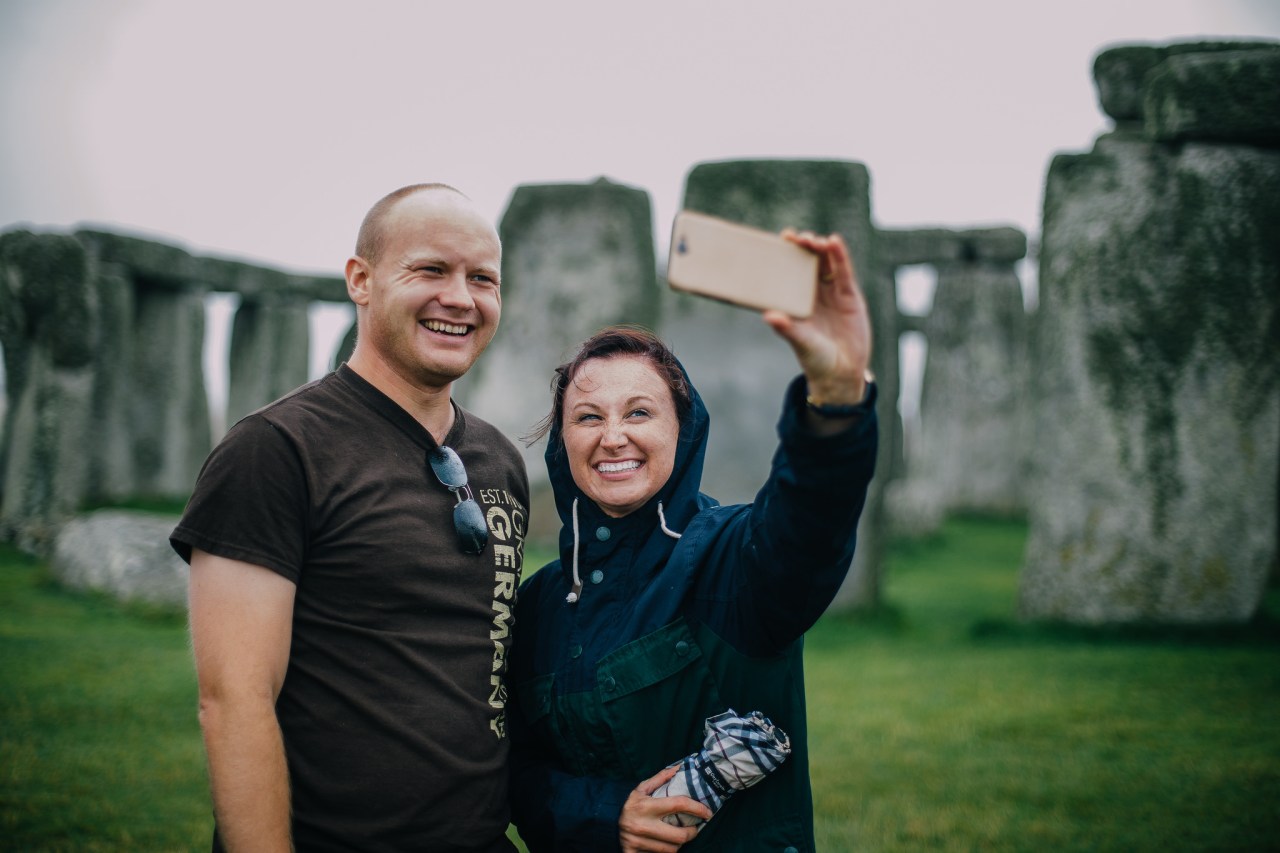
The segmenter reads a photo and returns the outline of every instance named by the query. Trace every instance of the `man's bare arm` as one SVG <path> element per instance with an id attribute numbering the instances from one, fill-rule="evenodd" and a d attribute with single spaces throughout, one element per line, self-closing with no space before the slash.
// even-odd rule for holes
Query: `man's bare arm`
<path id="1" fill-rule="evenodd" d="M 199 690 L 199 714 L 208 760 L 214 809 L 222 842 L 227 850 L 284 851 L 291 850 L 289 781 L 282 739 L 274 707 L 285 676 L 290 648 L 295 587 L 292 582 L 263 567 L 194 550 L 191 559 L 189 603 L 191 632 Z"/>

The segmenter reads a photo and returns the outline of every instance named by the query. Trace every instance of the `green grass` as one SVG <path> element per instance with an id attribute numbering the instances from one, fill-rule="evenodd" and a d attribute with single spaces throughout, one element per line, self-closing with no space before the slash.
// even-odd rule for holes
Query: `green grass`
<path id="1" fill-rule="evenodd" d="M 806 651 L 817 831 L 822 851 L 1010 850 L 1280 850 L 1280 603 L 1273 593 L 1265 620 L 1243 630 L 1094 632 L 1020 626 L 1012 619 L 1025 525 L 968 519 L 950 522 L 938 539 L 894 545 L 883 610 L 873 618 L 827 617 L 809 634 Z M 54 587 L 40 566 L 9 550 L 0 550 L 0 849 L 51 851 L 207 850 L 211 821 L 195 707 L 195 687 L 182 615 L 127 607 Z"/>
<path id="2" fill-rule="evenodd" d="M 1096 632 L 1020 626 L 1012 621 L 1025 527 L 1017 523 L 971 520 L 951 521 L 937 540 L 896 546 L 886 590 L 887 611 L 872 621 L 828 617 L 809 634 L 806 651 L 813 780 L 819 850 L 1280 850 L 1280 643 L 1273 616 L 1245 629 L 1190 632 L 1166 630 Z"/>

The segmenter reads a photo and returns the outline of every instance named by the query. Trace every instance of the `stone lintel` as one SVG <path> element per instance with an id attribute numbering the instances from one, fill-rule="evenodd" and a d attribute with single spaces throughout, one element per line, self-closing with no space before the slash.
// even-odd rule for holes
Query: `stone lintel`
<path id="1" fill-rule="evenodd" d="M 888 268 L 918 264 L 944 264 L 970 262 L 1016 263 L 1027 255 L 1027 237 L 1021 230 L 1013 227 L 995 227 L 961 230 L 941 229 L 879 229 L 878 234 L 881 260 Z"/>
<path id="2" fill-rule="evenodd" d="M 1143 121 L 1146 78 L 1149 73 L 1169 58 L 1183 55 L 1259 49 L 1274 50 L 1280 49 L 1280 41 L 1210 41 L 1164 44 L 1142 43 L 1120 44 L 1101 51 L 1094 59 L 1093 74 L 1098 93 L 1100 109 L 1107 115 L 1118 122 Z"/>
<path id="3" fill-rule="evenodd" d="M 344 280 L 340 278 L 294 274 L 271 268 L 228 259 L 193 255 L 181 247 L 145 238 L 94 229 L 79 229 L 74 234 L 99 260 L 116 264 L 132 277 L 154 287 L 200 292 L 217 291 L 233 292 L 248 300 L 285 296 L 308 300 L 346 302 L 348 298 Z"/>
<path id="4" fill-rule="evenodd" d="M 1280 147 L 1280 44 L 1273 48 L 1172 56 L 1148 73 L 1144 90 L 1145 131 L 1150 139 L 1160 142 L 1204 141 L 1248 144 L 1265 147 Z"/>

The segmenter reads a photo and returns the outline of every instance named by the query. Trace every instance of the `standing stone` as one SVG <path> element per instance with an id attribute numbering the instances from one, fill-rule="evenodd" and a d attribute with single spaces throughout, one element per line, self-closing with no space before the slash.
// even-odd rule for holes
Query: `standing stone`
<path id="1" fill-rule="evenodd" d="M 287 296 L 275 297 L 269 296 L 242 300 L 235 314 L 231 332 L 228 399 L 225 423 L 229 425 L 305 383 L 308 376 L 309 342 L 308 302 L 300 298 Z"/>
<path id="2" fill-rule="evenodd" d="M 647 192 L 601 179 L 589 184 L 524 185 L 517 188 L 498 229 L 503 245 L 503 323 L 487 353 L 458 384 L 460 402 L 514 438 L 525 434 L 551 409 L 550 385 L 553 369 L 568 358 L 580 342 L 608 324 L 626 323 L 656 326 L 658 305 L 651 205 Z M 542 442 L 524 451 L 535 499 L 533 537 L 558 530 L 558 520 L 550 499 L 540 503 L 538 494 L 547 484 Z"/>
<path id="3" fill-rule="evenodd" d="M 1038 330 L 1032 341 L 1037 393 L 1036 464 L 1030 535 L 1020 593 L 1022 616 L 1080 623 L 1239 623 L 1255 614 L 1276 547 L 1277 489 L 1280 465 L 1280 151 L 1232 144 L 1198 141 L 1194 132 L 1176 145 L 1159 142 L 1168 119 L 1146 115 L 1144 130 L 1119 130 L 1100 138 L 1089 155 L 1058 155 L 1050 166 L 1045 195 Z M 1234 61 L 1224 63 L 1212 96 L 1224 100 L 1256 96 L 1238 89 Z M 1159 79 L 1161 63 L 1152 61 L 1144 87 Z"/>
<path id="4" fill-rule="evenodd" d="M 134 456 L 132 411 L 136 308 L 133 282 L 118 264 L 90 259 L 99 298 L 99 336 L 94 358 L 93 431 L 87 448 L 90 458 L 88 491 L 90 499 L 110 502 L 124 500 L 137 494 L 138 486 Z"/>
<path id="5" fill-rule="evenodd" d="M 135 279 L 136 316 L 131 405 L 133 452 L 138 491 L 145 496 L 188 497 L 211 446 L 211 430 L 203 372 L 202 353 L 204 333 L 204 294 L 197 290 L 176 290 Z"/>
<path id="6" fill-rule="evenodd" d="M 921 393 L 919 438 L 907 459 L 907 476 L 893 485 L 892 505 L 897 527 L 900 517 L 916 520 L 911 532 L 918 534 L 935 531 L 946 514 L 963 510 L 1014 516 L 1025 511 L 1029 421 L 1027 345 L 1028 323 L 1015 264 L 1026 255 L 1026 236 L 1014 227 L 959 231 L 880 231 L 884 262 L 894 266 L 927 263 L 935 266 L 937 277 L 932 308 L 922 326 L 928 345 Z"/>
<path id="7" fill-rule="evenodd" d="M 0 321 L 9 369 L 3 489 L 0 507 L 0 531 L 26 551 L 47 554 L 58 526 L 78 510 L 85 497 L 88 467 L 84 451 L 91 431 L 90 414 L 93 384 L 92 357 L 96 334 L 97 301 L 84 250 L 71 236 L 14 231 L 0 238 Z"/>
<path id="8" fill-rule="evenodd" d="M 880 454 L 859 529 L 858 549 L 850 573 L 833 606 L 837 609 L 870 608 L 878 604 L 880 571 L 884 548 L 882 510 L 884 489 L 892 471 L 900 429 L 896 404 L 898 396 L 896 309 L 892 284 L 877 262 L 875 236 L 871 223 L 868 173 L 864 165 L 852 162 L 767 160 L 702 163 L 691 169 L 686 181 L 683 207 L 771 231 L 789 227 L 821 233 L 839 232 L 847 243 L 872 316 L 875 340 L 873 366 L 879 386 Z M 799 372 L 791 349 L 753 312 L 670 291 L 665 298 L 663 334 L 689 371 L 711 414 L 712 428 L 703 480 L 703 490 L 725 503 L 751 501 L 766 479 L 777 442 L 776 425 L 786 384 Z"/>

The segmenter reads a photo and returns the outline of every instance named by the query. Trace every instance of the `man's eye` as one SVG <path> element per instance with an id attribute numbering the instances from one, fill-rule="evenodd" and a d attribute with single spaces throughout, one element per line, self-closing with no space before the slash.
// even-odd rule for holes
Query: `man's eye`
<path id="1" fill-rule="evenodd" d="M 439 274 L 443 271 L 441 267 L 437 265 L 425 265 L 418 268 L 419 273 L 420 272 L 435 274 Z"/>
<path id="2" fill-rule="evenodd" d="M 481 273 L 477 273 L 472 276 L 473 280 L 489 284 L 496 284 L 497 282 L 493 276 Z"/>

